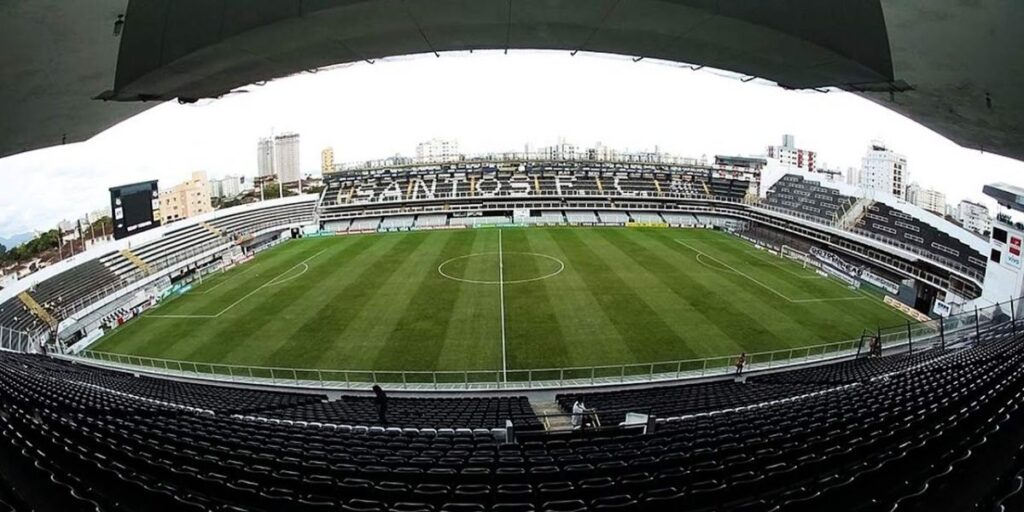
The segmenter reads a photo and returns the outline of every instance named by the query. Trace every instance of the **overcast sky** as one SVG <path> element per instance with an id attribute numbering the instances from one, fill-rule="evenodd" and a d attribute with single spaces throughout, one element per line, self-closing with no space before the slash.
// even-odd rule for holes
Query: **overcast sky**
<path id="1" fill-rule="evenodd" d="M 165 188 L 185 179 L 194 170 L 206 170 L 212 178 L 229 174 L 255 175 L 257 139 L 273 132 L 294 131 L 301 134 L 301 164 L 304 172 L 319 173 L 319 155 L 324 146 L 334 146 L 336 161 L 360 161 L 400 153 L 412 155 L 416 143 L 435 137 L 456 137 L 465 153 L 523 149 L 523 144 L 547 145 L 562 137 L 585 147 L 597 142 L 621 149 L 654 149 L 695 157 L 718 154 L 762 154 L 768 144 L 779 144 L 783 133 L 795 134 L 798 147 L 818 151 L 819 164 L 844 168 L 858 165 L 871 139 L 881 139 L 907 156 L 912 180 L 944 191 L 952 203 L 967 198 L 982 201 L 981 185 L 997 181 L 1024 184 L 1024 163 L 960 147 L 912 121 L 850 94 L 787 91 L 758 81 L 745 83 L 719 72 L 616 57 L 554 52 L 480 52 L 377 60 L 273 81 L 263 86 L 248 86 L 245 93 L 191 105 L 164 104 L 134 117 L 83 143 L 36 151 L 0 159 L 0 237 L 50 226 L 108 205 L 108 186 L 158 178 Z"/>

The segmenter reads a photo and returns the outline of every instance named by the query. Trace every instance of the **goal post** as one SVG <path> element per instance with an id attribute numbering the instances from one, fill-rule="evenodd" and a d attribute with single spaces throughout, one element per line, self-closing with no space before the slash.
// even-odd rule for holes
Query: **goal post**
<path id="1" fill-rule="evenodd" d="M 799 262 L 803 268 L 807 268 L 810 259 L 809 255 L 786 245 L 782 245 L 780 253 L 782 257 Z"/>

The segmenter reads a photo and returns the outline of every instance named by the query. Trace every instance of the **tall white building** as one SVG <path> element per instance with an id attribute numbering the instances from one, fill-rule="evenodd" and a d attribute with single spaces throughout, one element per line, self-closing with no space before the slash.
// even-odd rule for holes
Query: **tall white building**
<path id="1" fill-rule="evenodd" d="M 955 215 L 956 219 L 962 224 L 964 228 L 977 233 L 983 234 L 990 231 L 992 223 L 988 208 L 984 205 L 967 200 L 963 200 L 957 205 Z"/>
<path id="2" fill-rule="evenodd" d="M 416 161 L 424 163 L 436 163 L 457 161 L 461 158 L 458 141 L 454 139 L 433 138 L 433 139 L 418 144 L 416 148 Z"/>
<path id="3" fill-rule="evenodd" d="M 274 169 L 281 183 L 293 183 L 300 181 L 300 138 L 298 134 L 294 133 L 285 133 L 274 137 Z"/>
<path id="4" fill-rule="evenodd" d="M 846 178 L 846 184 L 856 187 L 860 187 L 861 168 L 851 167 L 847 169 Z"/>
<path id="5" fill-rule="evenodd" d="M 569 143 L 564 138 L 560 137 L 557 144 L 540 148 L 537 152 L 537 157 L 542 159 L 561 160 L 579 160 L 587 157 L 587 151 L 584 151 L 575 144 Z"/>
<path id="6" fill-rule="evenodd" d="M 211 197 L 224 198 L 230 199 L 236 197 L 242 193 L 244 177 L 228 175 L 222 178 L 209 181 L 210 187 L 210 193 Z"/>
<path id="7" fill-rule="evenodd" d="M 768 146 L 766 152 L 769 159 L 777 160 L 778 164 L 785 168 L 792 168 L 812 172 L 816 172 L 816 152 L 797 148 L 795 146 L 795 136 L 786 133 L 783 137 L 783 142 L 781 146 Z"/>
<path id="8" fill-rule="evenodd" d="M 592 148 L 587 149 L 587 160 L 598 161 L 606 161 L 615 160 L 619 153 L 614 149 L 604 145 L 600 142 L 597 142 L 595 146 Z"/>
<path id="9" fill-rule="evenodd" d="M 859 178 L 858 185 L 866 190 L 890 194 L 898 199 L 905 199 L 908 182 L 908 174 L 906 157 L 891 150 L 882 141 L 873 141 L 867 153 L 862 159 L 862 165 Z"/>
<path id="10" fill-rule="evenodd" d="M 274 153 L 273 140 L 269 138 L 262 138 L 258 141 L 257 148 L 257 176 L 262 177 L 275 175 L 273 155 Z"/>
<path id="11" fill-rule="evenodd" d="M 946 198 L 945 194 L 937 190 L 920 188 L 917 192 L 915 197 L 912 203 L 925 210 L 933 213 L 941 217 L 945 215 L 946 209 Z"/>

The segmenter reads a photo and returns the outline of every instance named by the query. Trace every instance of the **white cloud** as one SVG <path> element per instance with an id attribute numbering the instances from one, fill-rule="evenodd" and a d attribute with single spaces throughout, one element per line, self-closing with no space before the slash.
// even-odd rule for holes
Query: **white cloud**
<path id="1" fill-rule="evenodd" d="M 881 138 L 908 157 L 912 178 L 946 192 L 952 202 L 964 198 L 982 199 L 981 185 L 995 181 L 1024 182 L 1024 163 L 964 149 L 896 113 L 850 94 L 789 91 L 756 82 L 746 83 L 705 71 L 694 72 L 682 67 L 621 58 L 557 52 L 478 52 L 467 54 L 388 59 L 293 77 L 246 88 L 249 92 L 193 105 L 163 104 L 129 120 L 84 143 L 23 154 L 0 160 L 0 235 L 44 227 L 106 205 L 109 186 L 158 178 L 164 187 L 185 179 L 193 170 L 204 169 L 214 176 L 236 173 L 254 175 L 256 139 L 272 132 L 295 131 L 302 135 L 302 168 L 317 173 L 321 148 L 332 144 L 338 161 L 354 161 L 413 151 L 415 143 L 436 136 L 457 137 L 466 152 L 519 149 L 526 143 L 547 144 L 562 136 L 582 145 L 599 141 L 618 148 L 654 148 L 692 156 L 759 153 L 786 133 L 796 134 L 798 146 L 818 151 L 822 162 L 844 168 L 857 165 L 870 139 Z"/>

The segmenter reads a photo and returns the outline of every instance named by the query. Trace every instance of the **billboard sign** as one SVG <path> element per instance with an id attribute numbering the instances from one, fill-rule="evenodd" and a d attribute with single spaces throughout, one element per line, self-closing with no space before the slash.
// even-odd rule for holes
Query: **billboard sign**
<path id="1" fill-rule="evenodd" d="M 1007 263 L 1011 266 L 1018 269 L 1021 268 L 1022 237 L 1014 235 L 1009 238 L 1009 242 L 1006 253 L 1007 259 Z"/>

